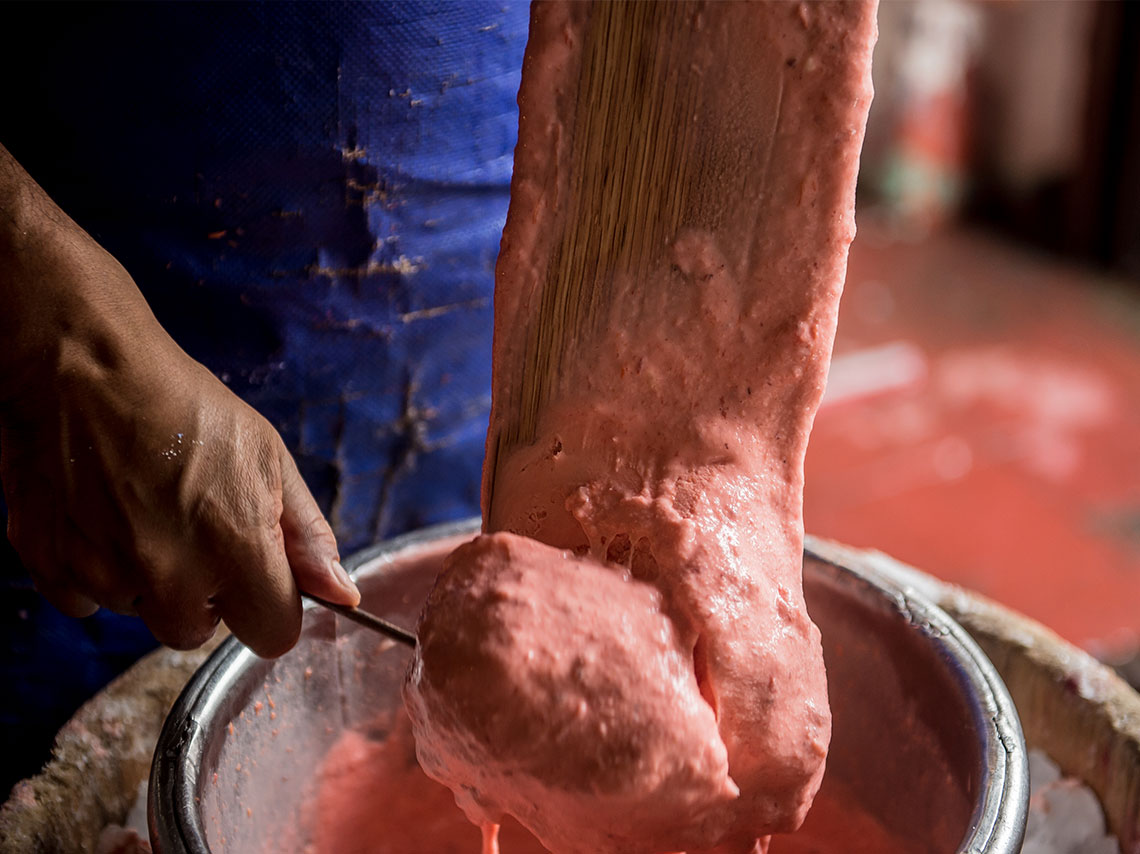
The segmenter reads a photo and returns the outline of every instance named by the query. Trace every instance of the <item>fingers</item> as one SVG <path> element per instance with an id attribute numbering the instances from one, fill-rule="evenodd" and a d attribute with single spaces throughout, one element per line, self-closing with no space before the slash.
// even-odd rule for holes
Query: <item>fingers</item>
<path id="1" fill-rule="evenodd" d="M 212 638 L 220 621 L 220 615 L 211 597 L 213 589 L 208 567 L 193 554 L 163 565 L 163 558 L 152 557 L 145 561 L 150 565 L 142 568 L 149 580 L 141 595 L 133 602 L 133 607 L 159 642 L 174 649 L 185 650 L 197 648 Z"/>
<path id="2" fill-rule="evenodd" d="M 197 527 L 181 540 L 162 539 L 152 543 L 137 556 L 145 586 L 136 610 L 159 641 L 175 649 L 192 649 L 211 639 L 222 619 L 235 636 L 260 656 L 273 659 L 294 646 L 301 628 L 301 603 L 286 560 L 279 528 L 269 518 L 262 524 L 247 524 L 250 520 L 233 516 L 233 509 L 218 506 L 208 522 Z"/>
<path id="3" fill-rule="evenodd" d="M 82 618 L 90 616 L 99 610 L 99 605 L 70 586 L 57 585 L 31 572 L 35 588 L 42 596 L 58 610 L 66 616 L 76 618 Z"/>
<path id="4" fill-rule="evenodd" d="M 356 605 L 360 595 L 339 563 L 335 538 L 279 437 L 258 422 L 244 430 L 227 428 L 226 435 L 246 437 L 225 455 L 196 456 L 182 467 L 175 507 L 166 502 L 172 491 L 140 479 L 143 498 L 122 505 L 114 493 L 104 503 L 87 495 L 62 509 L 51 496 L 59 493 L 51 488 L 14 490 L 21 478 L 6 478 L 5 490 L 17 493 L 9 520 L 10 537 L 44 596 L 65 614 L 86 617 L 101 605 L 122 613 L 137 613 L 160 642 L 176 649 L 191 649 L 208 641 L 223 618 L 236 636 L 262 657 L 278 657 L 294 645 L 300 633 L 302 611 L 298 587 L 335 602 Z"/>
<path id="5" fill-rule="evenodd" d="M 65 563 L 61 559 L 60 550 L 55 543 L 45 538 L 38 538 L 29 543 L 25 535 L 18 540 L 13 536 L 12 541 L 38 592 L 63 614 L 75 618 L 83 618 L 97 612 L 99 604 L 76 584 Z"/>
<path id="6" fill-rule="evenodd" d="M 291 456 L 281 445 L 282 505 L 281 526 L 286 557 L 299 589 L 339 604 L 357 606 L 361 595 L 340 563 L 335 536 L 301 477 Z"/>
<path id="7" fill-rule="evenodd" d="M 282 513 L 277 497 L 275 465 L 271 464 L 258 475 L 220 484 L 213 480 L 204 500 L 191 503 L 197 508 L 193 523 L 183 526 L 179 534 L 161 527 L 144 543 L 135 543 L 132 557 L 142 596 L 126 607 L 134 607 L 159 641 L 177 650 L 197 647 L 211 638 L 223 619 L 235 636 L 260 656 L 273 659 L 294 646 L 301 630 L 301 602 L 288 561 L 280 520 Z M 98 590 L 98 578 L 114 577 L 114 567 L 93 565 L 86 568 L 91 590 Z M 318 554 L 329 547 L 318 532 L 311 537 L 305 555 Z M 111 591 L 99 591 L 109 602 Z M 275 454 L 274 445 L 268 445 L 268 453 Z"/>
<path id="8" fill-rule="evenodd" d="M 281 481 L 281 511 L 275 525 L 260 536 L 245 536 L 232 543 L 228 556 L 230 564 L 224 575 L 226 580 L 215 597 L 216 609 L 236 636 L 263 658 L 277 657 L 292 648 L 300 634 L 302 609 L 298 588 L 338 603 L 357 605 L 360 595 L 339 563 L 335 538 L 283 444 L 276 441 Z"/>
<path id="9" fill-rule="evenodd" d="M 279 529 L 262 537 L 235 543 L 231 565 L 227 568 L 224 587 L 214 597 L 215 608 L 235 636 L 263 658 L 276 658 L 292 648 L 300 634 L 302 613 L 302 606 L 286 556 Z"/>
<path id="10" fill-rule="evenodd" d="M 7 536 L 33 581 L 36 590 L 62 613 L 69 617 L 80 618 L 89 616 L 98 610 L 98 604 L 77 589 L 65 569 L 60 550 L 61 536 L 52 534 L 56 517 L 46 500 L 46 490 L 32 490 L 23 480 L 10 476 L 5 484 L 7 502 L 9 506 Z"/>
<path id="11" fill-rule="evenodd" d="M 135 615 L 142 587 L 134 563 L 111 542 L 91 540 L 74 523 L 66 524 L 66 532 L 61 539 L 60 551 L 64 577 L 72 588 L 100 606 L 120 614 Z"/>
<path id="12" fill-rule="evenodd" d="M 208 603 L 202 607 L 180 607 L 161 597 L 149 597 L 145 594 L 135 602 L 134 610 L 142 619 L 158 642 L 172 649 L 184 651 L 195 649 L 209 641 L 216 632 L 221 618 Z"/>

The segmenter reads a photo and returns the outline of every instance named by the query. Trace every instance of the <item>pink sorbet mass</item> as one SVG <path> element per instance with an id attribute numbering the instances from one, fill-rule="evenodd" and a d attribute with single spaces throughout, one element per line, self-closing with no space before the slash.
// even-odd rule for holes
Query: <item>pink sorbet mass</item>
<path id="1" fill-rule="evenodd" d="M 659 16 L 681 34 L 662 48 L 633 38 L 626 52 L 639 75 L 622 114 L 611 121 L 594 89 L 591 27 L 622 27 L 613 4 L 553 3 L 534 6 L 520 94 L 520 127 L 510 208 L 496 273 L 493 398 L 484 474 L 484 535 L 450 556 L 421 619 L 418 651 L 404 691 L 421 763 L 428 774 L 450 787 L 471 820 L 487 828 L 488 851 L 501 816 L 513 815 L 554 854 L 660 854 L 679 851 L 742 854 L 766 850 L 768 834 L 793 831 L 803 821 L 822 778 L 831 725 L 819 633 L 807 615 L 802 592 L 802 485 L 808 434 L 824 388 L 850 241 L 859 150 L 871 95 L 870 58 L 875 32 L 873 3 L 634 4 L 638 14 Z M 550 302 L 565 291 L 566 275 L 585 282 L 567 311 Z M 680 72 L 658 58 L 668 49 L 690 60 Z M 661 126 L 665 97 L 681 121 Z"/>
<path id="2" fill-rule="evenodd" d="M 297 831 L 306 844 L 295 849 L 288 844 L 277 844 L 272 851 L 302 851 L 309 854 L 473 854 L 479 847 L 480 831 L 465 819 L 447 788 L 425 776 L 418 763 L 408 718 L 398 709 L 394 718 L 377 721 L 371 737 L 355 730 L 343 733 L 327 754 L 317 772 L 315 794 Z M 833 786 L 829 793 L 830 780 L 820 791 L 802 828 L 794 835 L 773 837 L 769 854 L 923 854 L 926 848 L 908 843 L 892 835 L 858 807 L 858 799 Z M 504 854 L 538 854 L 545 850 L 531 834 L 508 817 L 497 834 Z"/>
<path id="3" fill-rule="evenodd" d="M 702 697 L 693 668 L 692 648 L 663 610 L 661 592 L 624 570 L 508 533 L 484 535 L 451 554 L 426 606 L 431 619 L 423 622 L 406 701 L 412 720 L 432 720 L 432 738 L 417 740 L 419 761 L 430 776 L 464 781 L 455 798 L 474 823 L 496 824 L 504 813 L 513 816 L 555 851 L 674 850 L 703 842 L 720 809 L 734 802 L 740 793 L 729 777 L 728 758 L 711 705 Z M 445 718 L 436 704 L 445 697 L 448 707 Z"/>

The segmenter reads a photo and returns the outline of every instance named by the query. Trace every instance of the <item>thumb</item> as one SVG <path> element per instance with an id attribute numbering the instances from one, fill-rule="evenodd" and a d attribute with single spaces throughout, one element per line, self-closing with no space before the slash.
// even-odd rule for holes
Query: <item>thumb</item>
<path id="1" fill-rule="evenodd" d="M 304 482 L 290 454 L 282 445 L 280 449 L 282 480 L 282 512 L 281 521 L 286 557 L 297 585 L 300 590 L 339 604 L 354 606 L 360 603 L 360 594 L 340 563 L 338 550 L 334 534 Z"/>

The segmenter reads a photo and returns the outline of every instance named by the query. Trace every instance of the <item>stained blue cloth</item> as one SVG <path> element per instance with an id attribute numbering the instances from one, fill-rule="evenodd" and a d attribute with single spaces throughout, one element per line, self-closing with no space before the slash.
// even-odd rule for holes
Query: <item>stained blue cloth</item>
<path id="1" fill-rule="evenodd" d="M 479 477 L 489 404 L 492 271 L 506 210 L 517 123 L 516 96 L 529 16 L 522 2 L 451 2 L 0 5 L 2 103 L 0 140 L 68 213 L 124 264 L 173 338 L 277 426 L 347 552 L 406 529 L 478 513 Z M 139 622 L 102 613 L 84 621 L 65 620 L 37 597 L 10 549 L 0 552 L 0 638 L 4 684 L 17 686 L 0 700 L 0 786 L 36 769 L 55 729 L 79 703 L 154 643 Z"/>

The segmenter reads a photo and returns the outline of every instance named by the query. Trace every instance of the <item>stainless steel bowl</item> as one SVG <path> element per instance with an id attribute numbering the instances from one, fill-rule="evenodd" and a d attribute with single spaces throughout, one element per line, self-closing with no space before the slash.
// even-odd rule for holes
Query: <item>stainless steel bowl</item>
<path id="1" fill-rule="evenodd" d="M 917 852 L 1014 854 L 1020 849 L 1028 798 L 1026 750 L 1016 710 L 993 667 L 962 628 L 937 607 L 887 578 L 841 565 L 810 545 L 805 551 L 805 591 L 810 612 L 822 631 L 834 725 L 825 786 L 838 786 Z M 301 641 L 291 653 L 274 662 L 260 660 L 233 638 L 223 644 L 190 681 L 168 717 L 157 745 L 150 781 L 148 812 L 151 840 L 159 854 L 303 851 L 305 834 L 282 831 L 300 827 L 315 768 L 344 728 L 365 728 L 383 712 L 398 706 L 408 651 L 323 610 L 307 608 Z M 444 555 L 478 529 L 475 521 L 426 529 L 371 548 L 346 561 L 370 609 L 403 625 L 413 625 Z"/>

